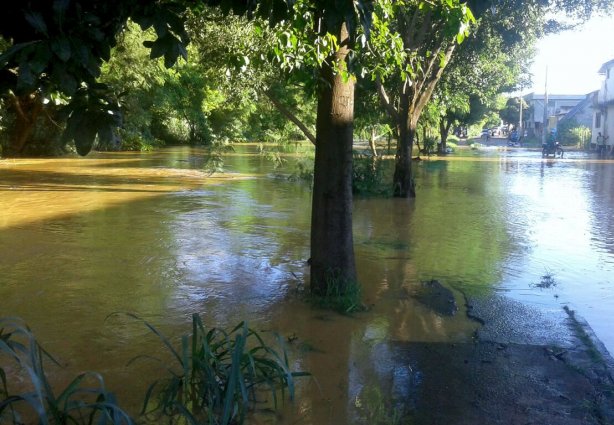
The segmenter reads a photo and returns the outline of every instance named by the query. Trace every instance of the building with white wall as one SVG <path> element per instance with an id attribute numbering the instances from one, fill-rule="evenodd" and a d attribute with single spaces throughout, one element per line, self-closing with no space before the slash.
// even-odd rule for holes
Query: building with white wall
<path id="1" fill-rule="evenodd" d="M 599 70 L 598 73 L 604 76 L 600 89 L 593 97 L 593 122 L 591 144 L 592 148 L 598 149 L 600 144 L 605 146 L 606 152 L 612 154 L 614 142 L 614 59 L 603 64 Z M 603 141 L 597 139 L 600 133 L 603 137 Z"/>
<path id="2" fill-rule="evenodd" d="M 526 116 L 523 123 L 526 133 L 530 136 L 541 137 L 545 126 L 546 132 L 557 125 L 558 119 L 564 116 L 585 99 L 587 95 L 572 95 L 548 94 L 547 116 L 548 118 L 547 123 L 544 127 L 544 111 L 545 95 L 532 92 L 522 97 L 529 106 L 530 113 Z"/>

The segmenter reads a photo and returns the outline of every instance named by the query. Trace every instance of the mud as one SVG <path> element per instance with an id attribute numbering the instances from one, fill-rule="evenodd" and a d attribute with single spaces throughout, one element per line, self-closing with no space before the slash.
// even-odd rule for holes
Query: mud
<path id="1" fill-rule="evenodd" d="M 413 424 L 451 424 L 466 425 L 489 424 L 551 424 L 555 425 L 614 424 L 614 381 L 611 357 L 595 337 L 587 323 L 567 309 L 547 314 L 526 311 L 529 308 L 500 297 L 491 297 L 487 299 L 469 300 L 470 314 L 484 325 L 476 333 L 472 342 L 455 344 L 400 342 L 392 344 L 391 362 L 396 370 L 392 370 L 391 388 L 398 409 L 404 412 Z M 516 328 L 505 319 L 506 314 L 499 314 L 503 305 L 517 309 L 519 315 L 531 314 L 533 326 Z M 534 332 L 539 327 L 543 332 Z"/>

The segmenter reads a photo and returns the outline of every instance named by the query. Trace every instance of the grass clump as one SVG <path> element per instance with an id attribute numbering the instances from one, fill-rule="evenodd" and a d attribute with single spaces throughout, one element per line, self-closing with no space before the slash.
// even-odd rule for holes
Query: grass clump
<path id="1" fill-rule="evenodd" d="M 44 425 L 134 424 L 133 420 L 118 405 L 114 394 L 106 390 L 103 378 L 98 373 L 92 372 L 81 373 L 59 392 L 54 391 L 48 380 L 44 367 L 44 360 L 48 359 L 57 365 L 57 361 L 39 345 L 31 330 L 20 319 L 12 318 L 0 319 L 0 359 L 5 358 L 14 363 L 18 371 L 25 375 L 30 389 L 13 394 L 9 386 L 9 380 L 5 368 L 0 365 L 0 423 L 20 424 L 33 423 Z"/>
<path id="2" fill-rule="evenodd" d="M 147 392 L 142 413 L 157 414 L 171 418 L 171 423 L 177 423 L 222 425 L 243 423 L 248 412 L 253 409 L 260 400 L 258 396 L 269 395 L 274 407 L 288 395 L 290 399 L 294 399 L 294 377 L 309 375 L 305 372 L 290 372 L 285 350 L 278 352 L 266 344 L 260 335 L 243 322 L 229 332 L 216 328 L 206 329 L 198 313 L 192 316 L 192 334 L 181 337 L 181 346 L 177 348 L 163 335 L 151 325 L 146 323 L 150 330 L 157 335 L 175 360 L 175 368 L 168 368 L 169 376 L 152 384 Z"/>
<path id="3" fill-rule="evenodd" d="M 319 292 L 315 292 L 312 287 L 311 293 L 308 297 L 308 301 L 315 307 L 330 310 L 336 311 L 343 314 L 347 314 L 367 310 L 362 301 L 362 291 L 360 285 L 356 282 L 346 282 L 334 276 L 329 276 L 325 282 L 325 287 Z"/>

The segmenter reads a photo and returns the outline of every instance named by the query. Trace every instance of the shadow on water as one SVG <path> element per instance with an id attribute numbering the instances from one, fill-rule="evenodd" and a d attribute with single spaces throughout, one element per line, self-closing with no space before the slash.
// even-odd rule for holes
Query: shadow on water
<path id="1" fill-rule="evenodd" d="M 207 325 L 229 327 L 244 319 L 267 334 L 278 333 L 286 339 L 295 370 L 310 370 L 315 377 L 302 383 L 297 401 L 279 413 L 279 423 L 333 424 L 354 423 L 360 415 L 354 405 L 364 389 L 375 386 L 418 404 L 431 397 L 429 376 L 446 371 L 422 360 L 444 347 L 460 360 L 468 349 L 477 324 L 464 316 L 465 294 L 480 295 L 520 289 L 543 300 L 543 294 L 528 285 L 544 272 L 539 259 L 546 240 L 539 233 L 542 213 L 554 220 L 571 218 L 545 201 L 544 194 L 553 192 L 548 169 L 541 172 L 538 165 L 520 160 L 493 161 L 431 161 L 417 167 L 420 197 L 414 201 L 391 199 L 355 199 L 354 228 L 358 271 L 368 312 L 348 317 L 314 309 L 302 300 L 300 291 L 308 277 L 310 189 L 306 186 L 269 177 L 273 167 L 257 155 L 234 154 L 227 159 L 227 167 L 237 173 L 227 178 L 208 178 L 195 164 L 191 149 L 172 149 L 165 163 L 165 153 L 126 155 L 77 163 L 65 160 L 26 161 L 2 168 L 0 197 L 3 207 L 0 231 L 0 297 L 3 315 L 23 316 L 44 344 L 67 368 L 51 371 L 58 383 L 84 369 L 101 370 L 118 393 L 135 407 L 148 382 L 133 378 L 160 374 L 160 366 L 140 362 L 128 369 L 124 365 L 136 355 L 162 353 L 159 342 L 139 324 L 109 314 L 125 311 L 137 314 L 176 338 L 187 329 L 192 312 L 199 312 Z M 451 289 L 459 311 L 455 316 L 441 316 L 413 297 L 416 286 L 435 278 Z M 608 190 L 606 180 L 582 180 L 584 186 L 570 191 L 569 168 L 555 179 L 567 185 L 565 194 L 576 203 L 584 190 Z M 599 232 L 613 232 L 606 210 L 589 209 L 601 217 Z M 563 290 L 573 272 L 557 273 L 556 278 Z"/>

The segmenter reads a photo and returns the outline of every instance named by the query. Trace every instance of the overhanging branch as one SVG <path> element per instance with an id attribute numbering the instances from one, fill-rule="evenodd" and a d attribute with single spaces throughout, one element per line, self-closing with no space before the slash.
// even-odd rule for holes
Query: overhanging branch
<path id="1" fill-rule="evenodd" d="M 278 110 L 279 112 L 298 127 L 312 144 L 316 145 L 316 137 L 311 131 L 298 117 L 276 98 L 270 89 L 264 91 L 265 95 Z"/>
<path id="2" fill-rule="evenodd" d="M 393 106 L 387 93 L 381 81 L 381 78 L 378 76 L 376 80 L 376 86 L 378 94 L 383 105 L 390 116 L 391 116 L 395 123 L 399 123 L 399 115 L 397 109 Z"/>

